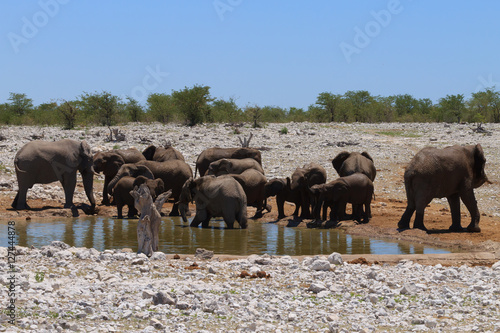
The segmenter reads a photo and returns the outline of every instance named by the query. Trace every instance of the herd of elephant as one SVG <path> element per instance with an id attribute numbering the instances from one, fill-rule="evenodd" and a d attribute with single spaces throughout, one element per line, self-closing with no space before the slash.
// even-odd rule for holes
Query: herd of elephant
<path id="1" fill-rule="evenodd" d="M 60 180 L 65 193 L 65 208 L 73 207 L 73 197 L 77 180 L 77 169 L 81 174 L 85 192 L 94 212 L 96 204 L 93 193 L 93 180 L 95 172 L 104 174 L 103 205 L 111 205 L 110 196 L 117 208 L 118 219 L 123 217 L 122 207 L 128 206 L 128 217 L 133 217 L 138 213 L 134 206 L 134 199 L 131 193 L 138 186 L 145 183 L 153 198 L 170 189 L 173 202 L 170 216 L 180 216 L 186 223 L 190 203 L 195 201 L 196 213 L 190 225 L 208 227 L 211 217 L 222 217 L 228 228 L 232 228 L 236 220 L 242 229 L 247 227 L 247 206 L 256 207 L 255 219 L 263 216 L 265 209 L 270 213 L 271 207 L 266 203 L 269 197 L 276 196 L 279 220 L 285 217 L 284 206 L 285 201 L 295 203 L 294 216 L 312 220 L 308 226 L 316 226 L 328 219 L 327 212 L 330 207 L 329 221 L 334 222 L 350 218 L 361 223 L 367 223 L 371 216 L 371 201 L 374 195 L 374 184 L 376 170 L 372 157 L 366 152 L 340 152 L 331 162 L 340 177 L 327 183 L 327 172 L 321 165 L 312 162 L 296 169 L 290 177 L 267 180 L 262 165 L 261 151 L 251 148 L 208 148 L 198 156 L 194 174 L 181 153 L 171 146 L 161 147 L 149 146 L 142 152 L 134 148 L 99 152 L 93 155 L 90 146 L 84 141 L 66 139 L 55 142 L 33 141 L 23 146 L 17 153 L 14 161 L 19 190 L 12 204 L 13 209 L 29 209 L 26 200 L 28 189 L 37 183 L 44 184 Z M 480 232 L 479 223 L 480 216 L 473 190 L 488 181 L 484 171 L 486 161 L 481 144 L 463 146 L 457 145 L 441 149 L 428 147 L 417 153 L 406 168 L 404 180 L 408 203 L 406 210 L 397 225 L 399 229 L 409 229 L 411 216 L 416 212 L 416 217 L 412 227 L 427 230 L 423 221 L 425 207 L 435 198 L 447 197 L 452 217 L 451 231 L 462 230 L 460 219 L 460 198 L 470 212 L 471 222 L 466 229 L 471 232 Z M 346 215 L 346 206 L 352 203 L 352 215 Z"/>

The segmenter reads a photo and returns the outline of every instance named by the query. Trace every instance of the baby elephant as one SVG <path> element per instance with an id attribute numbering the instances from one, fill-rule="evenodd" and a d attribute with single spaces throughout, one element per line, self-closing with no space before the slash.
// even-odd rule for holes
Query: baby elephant
<path id="1" fill-rule="evenodd" d="M 138 176 L 137 178 L 126 176 L 118 181 L 114 187 L 111 194 L 112 194 L 117 207 L 117 218 L 121 219 L 123 216 L 122 212 L 123 206 L 128 205 L 128 212 L 127 217 L 132 218 L 138 214 L 137 210 L 134 206 L 134 199 L 130 193 L 135 187 L 144 184 L 149 188 L 153 201 L 154 201 L 157 196 L 165 191 L 163 180 L 158 178 L 153 180 L 143 176 Z"/>
<path id="2" fill-rule="evenodd" d="M 331 207 L 330 218 L 333 221 L 338 221 L 345 210 L 346 203 L 351 203 L 353 207 L 353 214 L 352 218 L 360 223 L 368 223 L 371 215 L 371 209 L 370 207 L 374 189 L 372 181 L 365 175 L 361 173 L 356 173 L 351 175 L 339 178 L 326 184 L 313 185 L 310 190 L 313 200 L 313 215 L 316 220 L 320 220 L 320 215 L 321 205 L 323 205 L 323 220 L 326 220 L 327 207 Z"/>

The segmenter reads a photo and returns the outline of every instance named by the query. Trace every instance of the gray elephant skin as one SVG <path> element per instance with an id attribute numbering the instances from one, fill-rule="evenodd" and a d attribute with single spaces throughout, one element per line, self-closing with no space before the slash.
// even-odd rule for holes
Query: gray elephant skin
<path id="1" fill-rule="evenodd" d="M 163 147 L 157 147 L 153 145 L 149 145 L 142 153 L 146 160 L 150 160 L 154 161 L 161 162 L 169 160 L 178 160 L 185 161 L 184 156 L 177 150 L 170 145 Z"/>
<path id="2" fill-rule="evenodd" d="M 133 177 L 125 176 L 118 181 L 113 189 L 112 193 L 117 209 L 117 218 L 123 218 L 123 206 L 128 205 L 128 212 L 127 217 L 132 218 L 138 213 L 134 205 L 134 199 L 130 193 L 136 187 L 138 187 L 143 184 L 148 187 L 150 193 L 154 202 L 155 198 L 165 191 L 164 184 L 161 179 L 151 179 L 144 176 Z"/>
<path id="3" fill-rule="evenodd" d="M 257 161 L 261 166 L 262 162 L 261 154 L 259 150 L 251 148 L 208 148 L 201 153 L 198 157 L 196 162 L 195 175 L 196 177 L 197 169 L 201 177 L 205 175 L 209 167 L 210 163 L 225 158 L 240 159 L 247 158 L 251 158 Z"/>
<path id="4" fill-rule="evenodd" d="M 135 148 L 128 148 L 130 149 L 119 150 L 119 149 L 96 153 L 93 158 L 94 171 L 98 173 L 102 172 L 105 176 L 102 195 L 103 197 L 101 205 L 109 205 L 110 203 L 108 195 L 108 187 L 109 183 L 115 176 L 122 165 L 128 163 L 135 163 L 145 159 L 141 152 Z"/>
<path id="5" fill-rule="evenodd" d="M 124 164 L 110 183 L 107 190 L 111 190 L 122 177 L 127 176 L 136 177 L 140 175 L 155 179 L 159 178 L 163 180 L 165 188 L 165 191 L 172 190 L 172 197 L 174 200 L 174 204 L 170 213 L 170 216 L 179 216 L 178 206 L 177 202 L 179 199 L 182 187 L 186 180 L 192 177 L 192 171 L 189 165 L 183 161 L 179 160 L 172 160 L 161 162 L 147 160 L 132 164 Z M 145 173 L 146 168 L 152 172 L 152 177 L 148 177 Z"/>
<path id="6" fill-rule="evenodd" d="M 94 174 L 93 165 L 93 158 L 90 146 L 84 141 L 80 142 L 75 140 L 66 139 L 55 142 L 39 141 L 33 141 L 26 144 L 17 152 L 14 161 L 19 189 L 17 194 L 11 206 L 16 209 L 29 209 L 26 200 L 28 189 L 35 184 L 46 184 L 56 181 L 60 181 L 63 187 L 65 195 L 65 208 L 69 208 L 73 207 L 73 197 L 77 181 L 77 169 L 81 174 L 85 192 L 90 203 L 92 214 L 95 210 L 95 201 L 93 193 L 93 178 Z"/>
<path id="7" fill-rule="evenodd" d="M 255 160 L 251 158 L 237 159 L 228 159 L 224 158 L 210 163 L 207 173 L 207 175 L 212 175 L 219 176 L 225 174 L 240 174 L 249 169 L 253 169 L 259 172 L 263 175 L 265 174 L 263 169 L 261 165 Z"/>
<path id="8" fill-rule="evenodd" d="M 319 184 L 324 184 L 326 181 L 326 171 L 323 167 L 316 163 L 312 162 L 305 165 L 301 168 L 297 168 L 292 175 L 290 185 L 290 190 L 297 193 L 300 198 L 299 206 L 301 211 L 300 216 L 302 218 L 311 218 L 312 216 L 310 210 L 310 197 L 309 188 L 314 185 Z M 298 213 L 297 209 L 296 211 L 297 215 Z"/>
<path id="9" fill-rule="evenodd" d="M 322 205 L 323 207 L 323 214 L 322 219 L 326 221 L 327 208 L 330 207 L 330 220 L 337 222 L 345 211 L 345 207 L 347 203 L 351 203 L 353 207 L 353 211 L 352 218 L 360 223 L 368 223 L 371 215 L 371 202 L 374 190 L 373 182 L 365 175 L 361 173 L 357 173 L 340 178 L 325 184 L 314 185 L 309 189 L 314 199 L 313 210 L 313 215 L 316 220 L 320 220 L 320 213 Z"/>
<path id="10" fill-rule="evenodd" d="M 248 169 L 239 174 L 228 174 L 219 176 L 218 178 L 225 177 L 231 177 L 238 181 L 242 187 L 246 195 L 247 199 L 247 206 L 257 207 L 257 210 L 255 214 L 252 218 L 261 218 L 263 215 L 263 210 L 266 209 L 270 212 L 272 207 L 266 204 L 266 199 L 265 188 L 267 181 L 266 177 L 261 173 L 254 169 Z"/>
<path id="11" fill-rule="evenodd" d="M 211 217 L 223 217 L 226 224 L 227 228 L 232 229 L 234 225 L 234 221 L 237 221 L 242 229 L 247 228 L 247 199 L 244 191 L 241 185 L 232 177 L 217 177 L 209 175 L 195 179 L 190 178 L 183 185 L 179 203 L 179 209 L 184 222 L 187 222 L 186 213 L 188 209 L 187 204 L 194 200 L 196 207 L 196 214 L 189 226 L 196 227 L 201 223 L 203 228 L 208 228 Z"/>
<path id="12" fill-rule="evenodd" d="M 351 152 L 343 151 L 336 156 L 332 161 L 332 165 L 337 172 L 340 177 L 347 176 L 356 173 L 362 173 L 366 175 L 373 182 L 376 176 L 376 169 L 372 157 L 366 152 L 359 153 L 355 152 Z"/>
<path id="13" fill-rule="evenodd" d="M 286 178 L 275 178 L 268 181 L 265 186 L 265 195 L 266 199 L 273 196 L 276 196 L 276 200 L 278 212 L 278 219 L 282 219 L 286 217 L 284 213 L 284 205 L 285 201 L 295 203 L 295 210 L 293 214 L 295 216 L 297 216 L 299 211 L 300 205 L 300 193 L 296 191 L 297 192 L 292 192 L 290 188 L 290 178 L 288 177 Z"/>
<path id="14" fill-rule="evenodd" d="M 424 225 L 424 210 L 433 198 L 447 198 L 450 208 L 452 219 L 451 231 L 462 231 L 460 212 L 460 198 L 465 205 L 471 216 L 471 221 L 467 228 L 468 232 L 480 232 L 479 222 L 480 216 L 474 193 L 474 189 L 489 181 L 484 171 L 486 161 L 481 144 L 462 146 L 457 145 L 441 149 L 430 147 L 424 148 L 416 154 L 409 164 L 404 174 L 404 180 L 407 198 L 407 207 L 398 224 L 399 229 L 408 229 L 412 215 L 416 210 L 416 215 L 413 227 L 426 231 L 428 230 Z"/>

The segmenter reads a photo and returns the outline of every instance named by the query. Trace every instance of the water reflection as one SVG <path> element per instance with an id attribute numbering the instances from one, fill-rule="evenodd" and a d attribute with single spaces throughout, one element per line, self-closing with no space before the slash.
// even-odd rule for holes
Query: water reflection
<path id="1" fill-rule="evenodd" d="M 346 254 L 403 254 L 448 253 L 448 250 L 438 249 L 416 244 L 383 241 L 347 235 L 337 230 L 288 228 L 269 223 L 263 224 L 250 222 L 248 229 L 225 229 L 223 220 L 219 219 L 211 222 L 211 229 L 191 228 L 178 218 L 163 217 L 160 229 L 160 251 L 167 253 L 192 254 L 200 247 L 219 253 L 242 255 L 256 254 L 299 255 L 309 255 L 328 254 L 335 252 Z M 137 249 L 136 219 L 127 220 L 96 217 L 85 217 L 85 218 L 53 219 L 34 219 L 30 221 L 16 221 L 16 227 L 19 245 L 41 247 L 55 240 L 59 240 L 76 247 L 94 248 L 98 250 L 128 248 Z M 0 221 L 0 235 L 6 235 L 0 241 L 0 246 L 7 246 L 7 221 Z"/>

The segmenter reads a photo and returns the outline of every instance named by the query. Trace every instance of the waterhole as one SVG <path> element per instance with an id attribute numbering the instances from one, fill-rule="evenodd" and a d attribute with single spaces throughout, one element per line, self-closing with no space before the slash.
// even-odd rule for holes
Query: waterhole
<path id="1" fill-rule="evenodd" d="M 447 253 L 452 251 L 416 244 L 386 241 L 348 235 L 337 229 L 314 229 L 282 227 L 272 223 L 262 223 L 249 221 L 248 229 L 225 229 L 223 220 L 211 220 L 211 228 L 191 228 L 178 217 L 163 217 L 159 235 L 160 241 L 159 250 L 168 254 L 194 254 L 197 248 L 204 248 L 219 254 L 246 255 L 255 254 L 286 255 L 326 255 L 336 252 L 343 254 L 414 254 Z M 28 221 L 15 221 L 16 245 L 41 247 L 57 240 L 76 247 L 94 248 L 98 250 L 130 248 L 137 252 L 137 219 L 114 219 L 99 217 L 87 217 L 83 218 L 35 219 Z M 7 221 L 0 221 L 0 236 L 8 234 Z M 4 236 L 0 241 L 0 246 L 8 247 L 8 237 Z"/>

